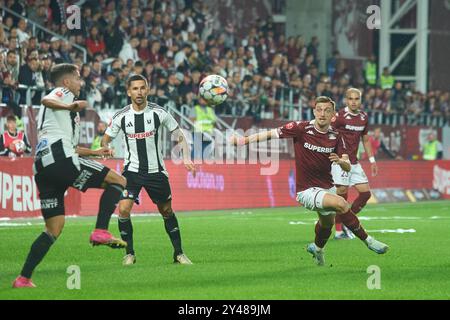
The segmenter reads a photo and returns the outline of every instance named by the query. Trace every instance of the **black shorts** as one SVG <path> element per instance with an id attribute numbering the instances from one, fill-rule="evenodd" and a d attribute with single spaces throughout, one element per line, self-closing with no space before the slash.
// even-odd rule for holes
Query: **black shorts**
<path id="1" fill-rule="evenodd" d="M 139 205 L 139 194 L 142 188 L 144 188 L 151 199 L 155 204 L 162 203 L 166 202 L 172 199 L 171 190 L 168 178 L 165 174 L 161 172 L 155 173 L 145 173 L 147 174 L 125 171 L 121 174 L 127 179 L 127 185 L 126 189 L 123 194 L 121 199 L 128 199 L 133 200 Z"/>
<path id="2" fill-rule="evenodd" d="M 84 192 L 89 188 L 101 188 L 105 178 L 110 169 L 95 161 L 78 157 L 79 163 L 73 158 L 66 158 L 41 169 L 35 176 L 35 181 L 39 191 L 42 215 L 46 219 L 56 216 L 65 214 L 64 201 L 64 194 L 70 186 Z"/>

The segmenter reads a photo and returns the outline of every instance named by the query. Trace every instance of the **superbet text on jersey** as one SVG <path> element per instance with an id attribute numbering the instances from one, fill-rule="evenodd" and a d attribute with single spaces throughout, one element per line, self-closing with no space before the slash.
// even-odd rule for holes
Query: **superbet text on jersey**
<path id="1" fill-rule="evenodd" d="M 368 118 L 367 114 L 361 111 L 357 114 L 351 113 L 347 106 L 336 114 L 336 120 L 332 125 L 342 136 L 346 144 L 346 152 L 349 156 L 351 164 L 354 164 L 358 163 L 357 156 L 358 149 L 360 140 L 362 136 L 367 135 L 368 131 Z"/>
<path id="2" fill-rule="evenodd" d="M 302 121 L 289 123 L 282 127 L 278 128 L 278 134 L 279 138 L 293 138 L 294 142 L 296 171 L 296 182 L 297 192 L 305 190 L 312 187 L 318 187 L 328 189 L 333 186 L 333 180 L 331 174 L 331 162 L 329 158 L 330 153 L 342 154 L 346 153 L 346 146 L 342 138 L 339 134 L 330 127 L 326 132 L 322 132 L 316 129 L 314 125 L 314 120 L 310 121 Z"/>

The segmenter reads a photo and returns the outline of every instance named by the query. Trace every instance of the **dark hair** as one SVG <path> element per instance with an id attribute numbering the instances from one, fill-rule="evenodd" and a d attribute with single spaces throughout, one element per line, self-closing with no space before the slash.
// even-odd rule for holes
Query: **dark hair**
<path id="1" fill-rule="evenodd" d="M 136 74 L 132 76 L 127 79 L 127 88 L 129 88 L 130 87 L 132 82 L 135 81 L 145 81 L 145 82 L 148 87 L 148 82 L 146 78 L 144 76 Z"/>
<path id="2" fill-rule="evenodd" d="M 16 117 L 13 115 L 9 115 L 7 118 L 7 122 L 12 121 L 16 122 Z"/>
<path id="3" fill-rule="evenodd" d="M 50 79 L 55 85 L 63 76 L 75 73 L 78 69 L 77 65 L 66 63 L 60 63 L 62 64 L 58 64 L 53 67 L 52 68 L 50 72 Z"/>
<path id="4" fill-rule="evenodd" d="M 335 106 L 336 106 L 335 102 L 329 97 L 325 96 L 320 96 L 315 99 L 314 107 L 315 106 L 319 103 L 331 103 L 333 107 L 333 110 L 335 110 Z"/>

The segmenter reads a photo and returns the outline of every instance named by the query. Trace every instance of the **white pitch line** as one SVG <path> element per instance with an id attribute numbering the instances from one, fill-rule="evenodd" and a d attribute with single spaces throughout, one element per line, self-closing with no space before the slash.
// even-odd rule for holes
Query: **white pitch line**
<path id="1" fill-rule="evenodd" d="M 416 230 L 414 229 L 383 229 L 379 230 L 367 230 L 367 232 L 372 233 L 401 233 L 399 234 L 408 233 L 416 233 Z"/>

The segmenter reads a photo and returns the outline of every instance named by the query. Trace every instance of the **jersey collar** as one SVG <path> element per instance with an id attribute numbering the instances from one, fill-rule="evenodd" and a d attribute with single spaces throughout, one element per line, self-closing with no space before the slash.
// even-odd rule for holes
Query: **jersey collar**
<path id="1" fill-rule="evenodd" d="M 345 112 L 353 116 L 357 116 L 360 115 L 361 111 L 360 111 L 357 113 L 356 114 L 351 111 L 348 107 L 345 107 Z"/>
<path id="2" fill-rule="evenodd" d="M 313 127 L 318 133 L 323 134 L 327 134 L 329 130 L 329 128 L 326 132 L 322 131 L 321 131 L 318 129 L 317 128 L 315 125 L 315 120 L 311 120 L 310 123 L 311 125 L 312 123 Z"/>

